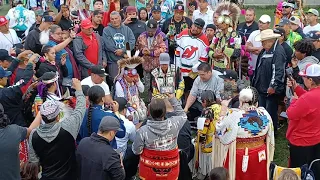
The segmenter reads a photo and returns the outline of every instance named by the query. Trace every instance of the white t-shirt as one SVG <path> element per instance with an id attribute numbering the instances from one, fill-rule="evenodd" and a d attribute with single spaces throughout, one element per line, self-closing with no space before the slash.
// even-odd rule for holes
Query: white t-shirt
<path id="1" fill-rule="evenodd" d="M 305 27 L 304 26 L 303 33 L 306 34 L 311 31 L 320 31 L 320 24 L 319 23 L 314 26 L 311 26 L 309 25 Z"/>
<path id="2" fill-rule="evenodd" d="M 126 132 L 125 137 L 121 138 L 114 137 L 116 138 L 117 146 L 117 152 L 125 153 L 126 152 L 128 140 L 132 141 L 132 143 L 135 139 L 136 134 L 136 130 L 135 125 L 124 116 L 120 114 L 119 113 L 119 117 L 122 121 L 123 120 L 125 128 L 126 128 Z"/>
<path id="3" fill-rule="evenodd" d="M 92 81 L 91 76 L 90 76 L 86 78 L 81 81 L 81 85 L 89 85 L 87 86 L 91 87 L 95 85 L 99 85 L 98 86 L 102 87 L 105 92 L 105 95 L 110 95 L 110 93 L 109 86 L 104 82 L 103 82 L 100 84 L 96 84 Z"/>
<path id="4" fill-rule="evenodd" d="M 0 32 L 0 49 L 4 49 L 8 51 L 9 53 L 10 51 L 10 50 L 13 46 L 15 44 L 20 43 L 20 41 L 16 33 L 17 32 L 12 29 L 9 29 L 9 33 L 8 34 L 4 34 Z"/>
<path id="5" fill-rule="evenodd" d="M 252 43 L 253 47 L 262 47 L 262 43 L 259 41 L 255 41 L 255 37 L 260 34 L 260 30 L 256 30 L 252 32 L 249 37 L 247 41 L 248 42 Z M 257 60 L 258 56 L 258 55 L 251 53 L 250 52 L 251 60 L 250 62 L 249 60 L 249 65 L 252 66 L 253 69 L 251 70 L 255 70 Z"/>
<path id="6" fill-rule="evenodd" d="M 203 29 L 205 30 L 206 26 L 209 24 L 214 24 L 213 19 L 214 10 L 213 12 L 211 9 L 212 8 L 208 8 L 206 13 L 204 13 L 202 14 L 199 9 L 194 11 L 193 14 L 192 20 L 193 22 L 197 19 L 200 18 L 204 20 L 205 21 L 205 25 Z"/>

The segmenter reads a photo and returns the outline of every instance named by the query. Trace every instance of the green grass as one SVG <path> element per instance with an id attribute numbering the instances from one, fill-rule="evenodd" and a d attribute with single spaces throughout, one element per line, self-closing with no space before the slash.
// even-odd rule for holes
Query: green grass
<path id="1" fill-rule="evenodd" d="M 274 160 L 278 165 L 283 166 L 287 166 L 288 162 L 288 156 L 289 154 L 287 145 L 287 141 L 285 137 L 285 133 L 287 128 L 287 126 L 284 127 L 279 130 L 278 138 L 277 136 L 276 140 L 276 144 Z M 270 8 L 257 8 L 256 10 L 256 14 L 257 20 L 261 15 L 266 14 L 270 15 L 273 20 L 274 10 L 274 8 L 272 8 L 268 7 Z M 0 14 L 1 16 L 6 15 L 9 9 L 9 5 L 5 5 L 0 8 Z M 240 22 L 243 22 L 244 20 L 244 16 L 241 16 L 240 18 Z M 134 4 L 134 0 L 130 0 L 130 4 Z M 146 94 L 144 94 L 144 97 L 146 97 Z"/>

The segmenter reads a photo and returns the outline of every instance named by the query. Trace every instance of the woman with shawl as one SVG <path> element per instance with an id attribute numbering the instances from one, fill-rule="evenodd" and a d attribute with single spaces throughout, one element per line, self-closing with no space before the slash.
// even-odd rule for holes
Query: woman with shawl
<path id="1" fill-rule="evenodd" d="M 239 97 L 240 104 L 239 108 L 227 109 L 228 101 L 223 101 L 222 104 L 221 115 L 220 113 L 221 119 L 216 124 L 216 137 L 213 143 L 213 147 L 214 151 L 212 161 L 214 167 L 219 167 L 223 166 L 229 169 L 230 175 L 230 180 L 243 180 L 252 179 L 267 180 L 269 177 L 269 169 L 270 163 L 273 159 L 275 142 L 274 141 L 274 131 L 271 117 L 263 107 L 258 107 L 258 93 L 256 89 L 252 87 L 249 87 L 241 90 Z"/>
<path id="2" fill-rule="evenodd" d="M 62 29 L 57 25 L 52 25 L 50 28 L 50 40 L 47 45 L 55 47 L 56 51 L 56 57 L 55 59 L 57 64 L 58 62 L 58 65 L 65 56 L 66 61 L 65 64 L 67 68 L 68 72 L 68 75 L 62 79 L 62 86 L 65 87 L 71 87 L 72 82 L 72 78 L 75 78 L 80 79 L 80 75 L 75 59 L 71 50 L 68 46 L 69 44 L 73 39 L 75 35 L 74 33 L 70 33 L 70 37 L 64 41 L 63 42 Z M 56 48 L 56 47 L 60 47 L 58 48 Z"/>

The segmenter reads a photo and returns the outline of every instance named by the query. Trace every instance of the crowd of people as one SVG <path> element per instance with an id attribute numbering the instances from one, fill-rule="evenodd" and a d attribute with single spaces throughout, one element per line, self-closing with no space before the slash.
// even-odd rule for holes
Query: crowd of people
<path id="1" fill-rule="evenodd" d="M 159 1 L 136 1 L 136 6 L 129 5 L 127 1 L 86 0 L 52 1 L 57 10 L 52 10 L 49 1 L 28 1 L 13 0 L 6 16 L 0 17 L 0 180 L 35 180 L 39 179 L 76 180 L 100 179 L 121 180 L 143 179 L 148 180 L 162 179 L 173 180 L 223 180 L 272 179 L 277 180 L 320 179 L 320 123 L 316 121 L 320 115 L 320 107 L 317 103 L 320 99 L 320 35 L 319 12 L 315 8 L 304 12 L 301 0 L 291 0 L 277 4 L 274 15 L 266 14 L 256 18 L 255 8 L 248 8 L 242 11 L 237 2 L 200 0 L 180 1 L 165 0 Z M 273 163 L 279 128 L 288 123 L 286 135 L 290 154 L 287 167 L 280 167 Z M 241 13 L 246 17 L 244 23 L 239 20 Z"/>

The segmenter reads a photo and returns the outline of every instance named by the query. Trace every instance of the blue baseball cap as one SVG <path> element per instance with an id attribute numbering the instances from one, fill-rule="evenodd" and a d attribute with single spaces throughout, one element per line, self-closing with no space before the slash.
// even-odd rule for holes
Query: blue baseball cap
<path id="1" fill-rule="evenodd" d="M 13 72 L 9 71 L 4 70 L 1 66 L 0 68 L 0 78 L 9 77 L 12 73 Z"/>
<path id="2" fill-rule="evenodd" d="M 53 17 L 48 15 L 44 15 L 42 19 L 42 22 L 54 22 L 54 21 Z"/>
<path id="3" fill-rule="evenodd" d="M 158 5 L 154 5 L 152 8 L 152 12 L 156 11 L 161 12 L 161 7 Z"/>
<path id="4" fill-rule="evenodd" d="M 309 38 L 313 40 L 320 40 L 320 31 L 318 31 L 314 30 L 316 31 L 311 31 L 306 34 L 307 38 Z"/>

